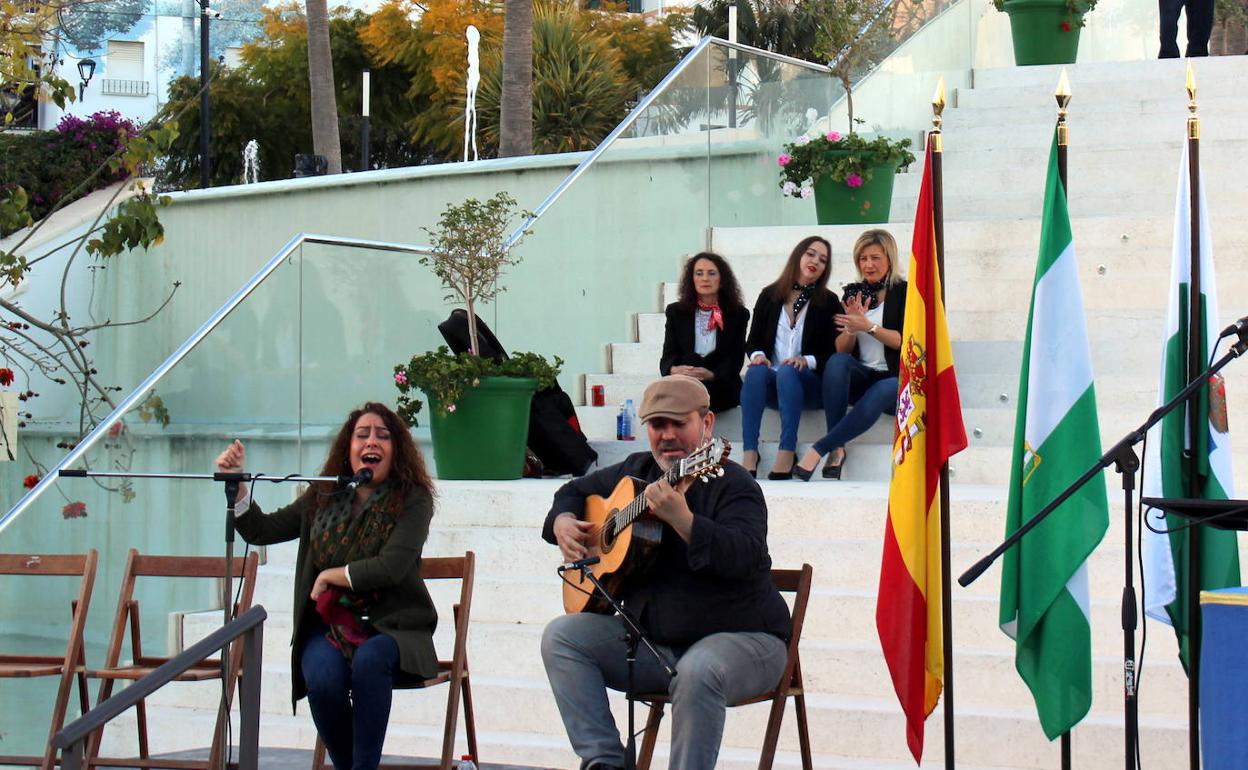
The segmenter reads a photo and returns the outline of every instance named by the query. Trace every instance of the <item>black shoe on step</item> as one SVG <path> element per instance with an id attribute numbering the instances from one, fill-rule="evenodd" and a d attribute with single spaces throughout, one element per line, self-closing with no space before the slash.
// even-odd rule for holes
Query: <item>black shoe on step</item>
<path id="1" fill-rule="evenodd" d="M 822 478 L 839 480 L 841 478 L 842 470 L 847 459 L 847 450 L 842 450 L 841 463 L 834 465 L 830 462 L 826 463 L 822 470 Z"/>
<path id="2" fill-rule="evenodd" d="M 810 481 L 815 470 L 808 470 L 803 468 L 799 465 L 795 465 L 792 470 L 792 475 L 806 482 Z"/>
<path id="3" fill-rule="evenodd" d="M 792 470 L 785 472 L 772 471 L 768 473 L 767 480 L 790 480 L 793 476 Z"/>

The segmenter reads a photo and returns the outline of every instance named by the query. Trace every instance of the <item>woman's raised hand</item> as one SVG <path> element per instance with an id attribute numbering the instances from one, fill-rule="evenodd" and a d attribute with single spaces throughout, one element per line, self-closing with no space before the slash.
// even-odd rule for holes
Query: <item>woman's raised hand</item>
<path id="1" fill-rule="evenodd" d="M 235 439 L 226 449 L 217 456 L 215 463 L 218 472 L 242 472 L 244 468 L 245 456 L 245 449 L 243 444 L 239 440 Z"/>

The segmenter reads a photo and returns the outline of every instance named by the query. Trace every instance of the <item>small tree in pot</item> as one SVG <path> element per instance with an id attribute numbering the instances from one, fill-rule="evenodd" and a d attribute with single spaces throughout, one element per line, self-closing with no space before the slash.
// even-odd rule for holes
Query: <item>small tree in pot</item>
<path id="1" fill-rule="evenodd" d="M 419 260 L 433 271 L 447 291 L 446 301 L 465 306 L 469 331 L 469 351 L 454 354 L 445 346 L 415 356 L 394 368 L 394 382 L 400 393 L 397 403 L 399 415 L 413 427 L 423 404 L 410 393 L 417 388 L 428 396 L 433 408 L 431 418 L 435 460 L 440 478 L 518 478 L 523 468 L 530 396 L 536 388 L 553 386 L 563 360 L 555 356 L 553 364 L 539 354 L 521 353 L 499 360 L 481 357 L 475 310 L 479 303 L 492 301 L 505 289 L 498 284 L 504 269 L 520 262 L 511 250 L 518 242 L 507 244 L 508 225 L 517 215 L 515 200 L 504 191 L 483 202 L 474 198 L 447 207 L 435 228 L 424 228 L 431 238 L 432 253 Z"/>

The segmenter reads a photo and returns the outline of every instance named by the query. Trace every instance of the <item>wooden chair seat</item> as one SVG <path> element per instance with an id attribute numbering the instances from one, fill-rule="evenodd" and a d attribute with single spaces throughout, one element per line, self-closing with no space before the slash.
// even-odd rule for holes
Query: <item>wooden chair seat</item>
<path id="1" fill-rule="evenodd" d="M 794 701 L 803 770 L 812 770 L 813 766 L 804 696 L 804 688 L 800 665 L 799 649 L 801 633 L 810 593 L 813 568 L 805 563 L 800 570 L 772 569 L 772 579 L 778 590 L 794 594 L 791 616 L 791 632 L 784 671 L 774 690 L 740 700 L 729 705 L 734 707 L 766 702 L 771 702 L 771 709 L 761 750 L 759 770 L 770 770 L 774 763 L 786 700 L 792 697 Z M 667 693 L 636 694 L 629 699 L 650 704 L 636 766 L 638 770 L 649 770 L 666 704 L 671 700 Z"/>
<path id="2" fill-rule="evenodd" d="M 83 636 L 98 563 L 98 552 L 93 548 L 84 555 L 0 554 L 0 575 L 80 577 L 77 596 L 70 604 L 71 618 L 69 635 L 63 652 L 56 654 L 7 654 L 0 651 L 0 679 L 59 677 L 60 681 L 54 704 L 45 752 L 42 756 L 0 755 L 0 765 L 37 765 L 43 770 L 52 770 L 57 761 L 51 738 L 64 726 L 71 690 L 76 679 L 79 698 L 79 709 L 84 714 L 89 708 L 83 646 Z"/>
<path id="3" fill-rule="evenodd" d="M 58 675 L 63 671 L 65 663 L 63 657 L 20 655 L 0 655 L 0 678 L 32 678 Z M 82 670 L 82 666 L 73 666 L 72 669 L 77 672 Z"/>
<path id="4" fill-rule="evenodd" d="M 475 553 L 468 551 L 461 557 L 425 557 L 421 563 L 421 572 L 423 580 L 460 579 L 460 595 L 452 610 L 454 625 L 453 659 L 438 661 L 439 673 L 433 677 L 395 689 L 421 689 L 447 683 L 449 684 L 441 755 L 437 763 L 383 763 L 382 767 L 392 770 L 413 770 L 417 768 L 438 768 L 442 770 L 451 770 L 458 761 L 454 751 L 459 712 L 462 707 L 468 750 L 475 763 L 480 767 L 478 752 L 467 655 L 467 643 L 475 569 Z M 318 770 L 326 769 L 324 744 L 318 734 L 314 750 L 312 768 Z"/>
<path id="5" fill-rule="evenodd" d="M 87 671 L 87 677 L 101 680 L 97 705 L 110 698 L 115 681 L 136 681 L 167 662 L 170 658 L 143 654 L 139 603 L 134 597 L 138 578 L 195 578 L 209 580 L 223 580 L 226 567 L 226 559 L 218 557 L 168 556 L 145 555 L 131 548 L 128 557 L 104 666 Z M 226 667 L 224 689 L 224 709 L 219 711 L 208 760 L 154 759 L 150 756 L 145 701 L 139 701 L 135 706 L 139 756 L 126 758 L 99 757 L 104 727 L 92 735 L 87 746 L 86 766 L 143 767 L 219 768 L 224 748 L 220 741 L 223 718 L 227 718 L 241 672 L 242 645 L 240 640 L 231 644 Z M 237 580 L 238 599 L 233 608 L 236 616 L 250 608 L 254 594 L 259 555 L 252 551 L 245 559 L 232 559 L 232 577 Z M 208 658 L 198 663 L 173 681 L 207 681 L 222 679 L 222 666 L 219 658 Z M 122 649 L 127 635 L 130 639 L 129 662 L 121 662 Z"/>
<path id="6" fill-rule="evenodd" d="M 153 661 L 145 661 L 141 663 L 126 665 L 105 669 L 89 669 L 87 673 L 88 678 L 137 681 L 155 670 L 164 663 L 164 659 Z M 197 664 L 173 679 L 173 681 L 202 681 L 221 678 L 221 662 L 216 659 L 208 659 Z"/>

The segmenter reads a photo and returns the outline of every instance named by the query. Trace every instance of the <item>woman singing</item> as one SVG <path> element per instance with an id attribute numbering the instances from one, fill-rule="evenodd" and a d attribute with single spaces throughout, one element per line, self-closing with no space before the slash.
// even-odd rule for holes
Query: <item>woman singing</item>
<path id="1" fill-rule="evenodd" d="M 263 545 L 299 539 L 293 613 L 292 702 L 307 694 L 314 722 L 336 770 L 370 770 L 379 764 L 390 711 L 393 687 L 398 683 L 419 681 L 437 675 L 437 660 L 432 639 L 438 617 L 421 576 L 421 556 L 433 511 L 434 487 L 407 426 L 386 405 L 370 402 L 349 414 L 331 445 L 321 476 L 358 475 L 367 468 L 373 478 L 350 491 L 330 482 L 315 482 L 295 503 L 265 515 L 243 487 L 235 503 L 237 531 L 251 544 Z M 219 471 L 242 471 L 245 458 L 244 447 L 237 439 L 215 459 Z"/>

